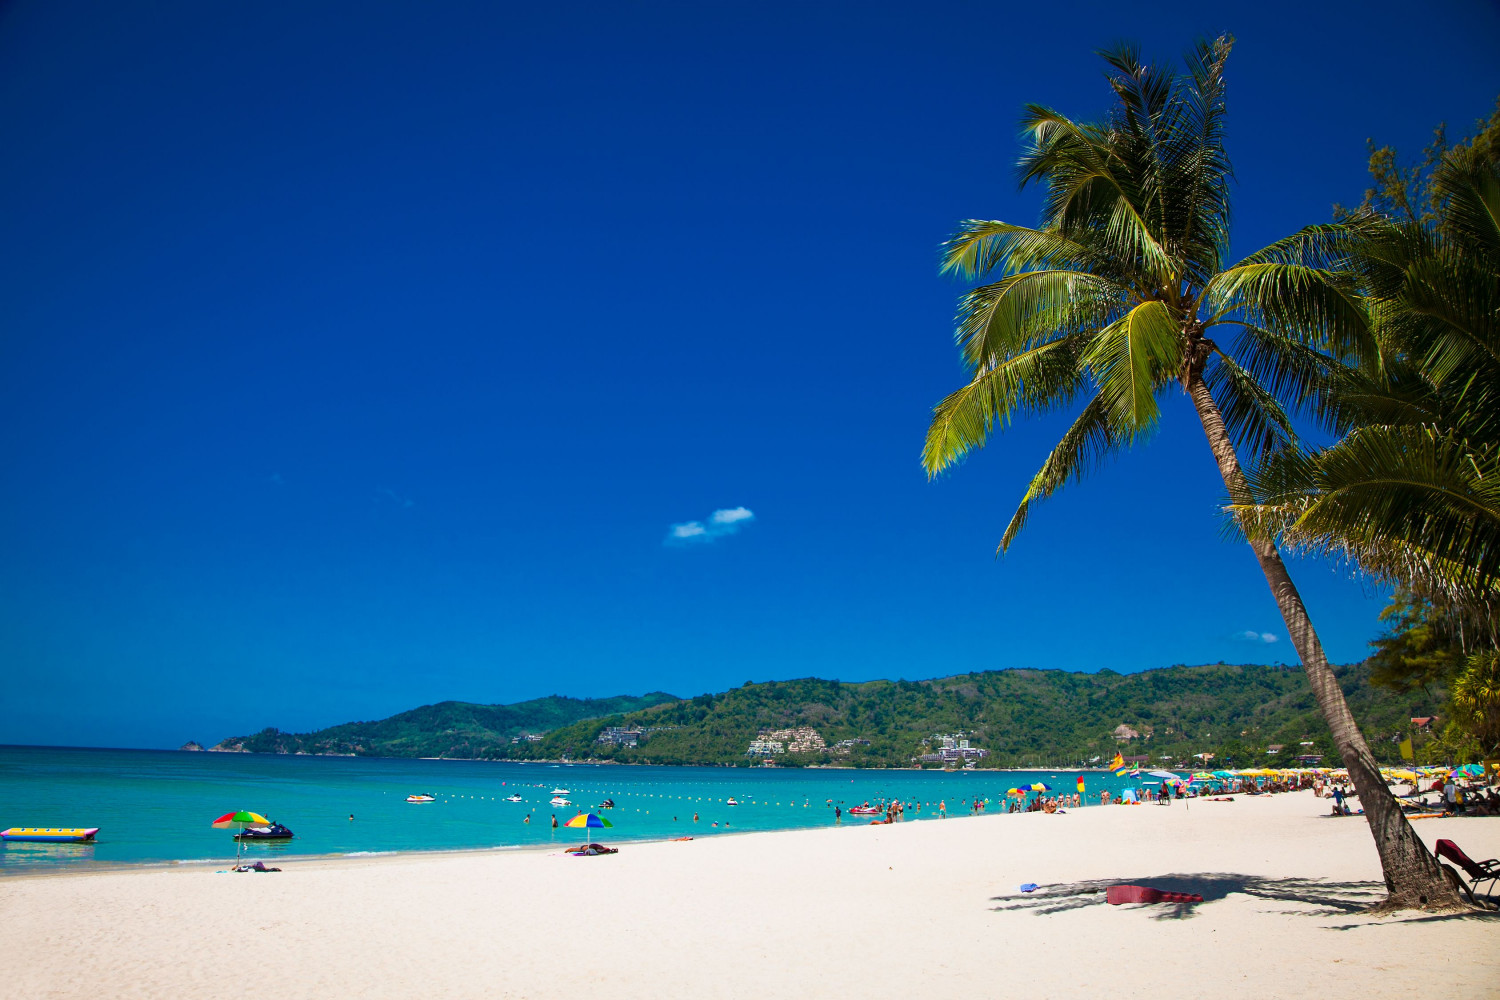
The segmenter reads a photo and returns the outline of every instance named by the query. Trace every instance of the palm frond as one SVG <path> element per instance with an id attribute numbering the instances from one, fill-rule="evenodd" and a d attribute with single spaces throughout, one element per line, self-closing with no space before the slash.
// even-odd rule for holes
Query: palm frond
<path id="1" fill-rule="evenodd" d="M 1205 380 L 1237 448 L 1246 448 L 1256 460 L 1270 452 L 1295 447 L 1297 436 L 1291 420 L 1283 410 L 1273 393 L 1223 351 L 1214 350 L 1214 362 L 1205 369 Z"/>
<path id="2" fill-rule="evenodd" d="M 1285 336 L 1297 338 L 1335 359 L 1374 369 L 1382 363 L 1378 345 L 1371 331 L 1363 302 L 1349 277 L 1326 269 L 1267 261 L 1236 265 L 1215 276 L 1204 289 L 1203 300 L 1217 318 L 1238 317 L 1255 326 L 1272 329 Z"/>
<path id="3" fill-rule="evenodd" d="M 1282 541 L 1298 548 L 1352 559 L 1369 571 L 1420 576 L 1452 593 L 1477 593 L 1492 589 L 1500 579 L 1500 464 L 1494 450 L 1476 455 L 1463 440 L 1432 426 L 1359 427 L 1335 445 L 1318 453 L 1265 464 L 1250 476 L 1250 491 L 1261 507 L 1260 517 L 1283 519 Z"/>
<path id="4" fill-rule="evenodd" d="M 1082 384 L 1083 375 L 1078 363 L 1080 345 L 1077 338 L 1056 339 L 1009 357 L 997 357 L 975 371 L 969 383 L 947 397 L 936 406 L 923 444 L 922 464 L 930 478 L 962 459 L 969 451 L 983 446 L 996 426 L 1002 428 L 1019 412 L 1038 412 L 1070 400 Z"/>
<path id="5" fill-rule="evenodd" d="M 1160 411 L 1156 396 L 1158 389 L 1175 376 L 1182 363 L 1182 340 L 1178 326 L 1167 307 L 1161 301 L 1152 300 L 1142 303 L 1094 335 L 1081 361 L 1088 367 L 1098 387 L 1098 393 L 1116 423 L 1135 432 L 1149 431 L 1155 426 Z"/>
<path id="6" fill-rule="evenodd" d="M 1111 417 L 1110 407 L 1102 398 L 1096 396 L 1084 408 L 1078 417 L 1049 455 L 1031 481 L 1004 533 L 996 554 L 1005 553 L 1026 523 L 1032 504 L 1053 494 L 1068 482 L 1078 480 L 1112 453 L 1131 442 L 1135 436 L 1129 429 L 1119 427 Z"/>
<path id="7" fill-rule="evenodd" d="M 1030 270 L 970 290 L 961 296 L 954 335 L 967 365 L 983 365 L 989 358 L 1007 356 L 1052 338 L 1102 324 L 1126 290 L 1089 272 L 1065 270 Z"/>
<path id="8" fill-rule="evenodd" d="M 1076 265 L 1091 260 L 1094 256 L 1085 245 L 1054 231 L 1014 225 L 999 221 L 970 219 L 960 224 L 959 230 L 942 245 L 941 273 L 954 273 L 969 280 L 988 274 L 998 266 L 1009 272 L 1033 268 Z"/>
<path id="9" fill-rule="evenodd" d="M 1442 232 L 1455 243 L 1464 246 L 1492 272 L 1500 270 L 1500 162 L 1492 151 L 1468 144 L 1455 148 L 1435 172 L 1433 178 L 1434 191 L 1445 207 L 1441 227 Z"/>

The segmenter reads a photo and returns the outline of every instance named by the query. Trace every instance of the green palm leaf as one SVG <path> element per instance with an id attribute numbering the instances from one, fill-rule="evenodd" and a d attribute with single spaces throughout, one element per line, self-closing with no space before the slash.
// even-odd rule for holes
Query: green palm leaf
<path id="1" fill-rule="evenodd" d="M 1023 497 L 1004 532 L 997 553 L 1006 551 L 1025 524 L 1032 504 L 1051 495 L 1068 482 L 1077 480 L 1119 448 L 1128 444 L 1133 438 L 1131 431 L 1118 427 L 1111 419 L 1109 405 L 1099 397 L 1094 397 L 1086 406 L 1031 480 Z"/>

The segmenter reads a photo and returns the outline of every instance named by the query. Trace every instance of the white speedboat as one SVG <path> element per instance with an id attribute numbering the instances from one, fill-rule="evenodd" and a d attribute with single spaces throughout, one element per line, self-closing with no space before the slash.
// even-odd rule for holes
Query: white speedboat
<path id="1" fill-rule="evenodd" d="M 726 805 L 731 806 L 737 806 L 739 803 L 732 797 L 726 800 Z"/>
<path id="2" fill-rule="evenodd" d="M 523 801 L 522 797 L 518 794 L 512 794 L 505 799 L 505 801 L 512 802 L 519 802 Z"/>
<path id="3" fill-rule="evenodd" d="M 416 794 L 408 795 L 406 799 L 407 803 L 430 803 L 435 801 L 435 797 L 430 794 Z"/>
<path id="4" fill-rule="evenodd" d="M 560 796 L 554 796 L 550 801 L 550 805 L 557 807 L 562 807 L 571 806 L 572 804 L 566 797 Z"/>
<path id="5" fill-rule="evenodd" d="M 565 796 L 571 793 L 569 789 L 555 788 L 549 793 L 555 796 Z"/>

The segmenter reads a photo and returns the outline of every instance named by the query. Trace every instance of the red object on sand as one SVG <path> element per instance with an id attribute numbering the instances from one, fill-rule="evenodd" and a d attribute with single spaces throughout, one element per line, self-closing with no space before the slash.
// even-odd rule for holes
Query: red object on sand
<path id="1" fill-rule="evenodd" d="M 1106 896 L 1108 904 L 1172 902 L 1177 903 L 1186 903 L 1203 902 L 1203 897 L 1198 894 L 1193 894 L 1163 891 L 1147 887 L 1130 885 L 1118 885 L 1107 888 Z"/>

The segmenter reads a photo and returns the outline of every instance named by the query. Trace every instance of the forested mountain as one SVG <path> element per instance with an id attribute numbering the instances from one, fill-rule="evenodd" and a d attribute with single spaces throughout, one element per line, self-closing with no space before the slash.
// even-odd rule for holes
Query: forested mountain
<path id="1" fill-rule="evenodd" d="M 1286 759 L 1304 751 L 1333 754 L 1327 731 L 1300 668 L 1221 664 L 1174 667 L 1126 675 L 1107 670 L 1091 673 L 1020 669 L 962 675 L 934 680 L 849 683 L 816 679 L 752 683 L 726 692 L 679 700 L 664 694 L 593 700 L 549 698 L 503 707 L 444 702 L 371 723 L 352 723 L 300 736 L 268 730 L 254 736 L 227 740 L 218 748 L 270 752 L 352 753 L 364 755 L 475 757 L 498 759 L 592 759 L 642 763 L 746 765 L 770 756 L 786 765 L 910 766 L 914 757 L 937 748 L 932 736 L 954 733 L 989 751 L 979 767 L 1074 763 L 1115 753 L 1176 762 L 1207 751 L 1238 765 Z M 1381 759 L 1396 759 L 1395 741 L 1408 733 L 1410 717 L 1431 715 L 1443 692 L 1396 694 L 1370 687 L 1366 664 L 1338 668 L 1338 675 L 1352 709 Z M 816 739 L 781 736 L 782 752 L 748 754 L 751 741 L 779 730 L 816 730 Z M 626 738 L 600 742 L 609 727 L 628 732 Z M 512 738 L 547 731 L 539 742 Z M 1265 750 L 1279 743 L 1285 748 L 1273 758 Z"/>
<path id="2" fill-rule="evenodd" d="M 878 681 L 854 684 L 813 679 L 760 683 L 610 718 L 592 719 L 561 728 L 536 744 L 516 748 L 515 757 L 612 759 L 624 762 L 742 764 L 759 760 L 745 751 L 761 731 L 814 727 L 830 749 L 777 755 L 778 764 L 846 763 L 858 766 L 908 766 L 934 734 L 964 733 L 974 745 L 991 751 L 979 766 L 1022 766 L 1033 763 L 1065 764 L 1122 753 L 1176 761 L 1204 751 L 1245 764 L 1269 760 L 1267 747 L 1282 744 L 1281 761 L 1302 752 L 1301 742 L 1311 740 L 1310 752 L 1333 754 L 1329 737 L 1301 668 L 1221 665 L 1169 668 L 1125 675 L 1106 670 L 1090 673 L 1022 669 L 970 674 L 928 681 Z M 1412 715 L 1430 715 L 1432 701 L 1422 692 L 1401 696 L 1371 688 L 1366 665 L 1339 668 L 1339 678 L 1354 712 L 1380 754 L 1395 758 L 1392 736 L 1405 735 Z M 600 744 L 596 739 L 606 726 L 654 728 L 636 747 Z M 1122 724 L 1142 735 L 1122 740 L 1113 733 Z M 836 749 L 844 740 L 870 741 Z"/>
<path id="3" fill-rule="evenodd" d="M 646 695 L 588 699 L 551 696 L 508 705 L 488 705 L 451 701 L 421 707 L 375 722 L 352 722 L 305 734 L 290 734 L 271 727 L 251 736 L 231 737 L 214 746 L 213 750 L 282 753 L 350 754 L 366 756 L 492 758 L 504 756 L 514 738 L 551 731 L 589 718 L 631 712 L 677 701 L 676 696 L 655 691 Z"/>

